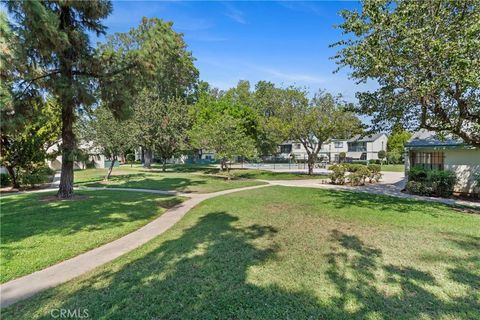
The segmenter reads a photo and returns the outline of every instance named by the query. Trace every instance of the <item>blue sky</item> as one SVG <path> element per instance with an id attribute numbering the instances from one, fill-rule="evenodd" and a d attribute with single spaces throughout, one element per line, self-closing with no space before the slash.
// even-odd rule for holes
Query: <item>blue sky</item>
<path id="1" fill-rule="evenodd" d="M 286 86 L 290 85 L 307 86 L 312 92 L 322 88 L 335 93 L 342 93 L 346 99 L 353 102 L 356 91 L 370 87 L 372 85 L 356 85 L 354 80 L 348 80 L 348 69 L 335 74 L 336 64 L 330 58 L 337 50 L 328 46 L 341 38 L 341 31 L 332 27 L 342 21 L 338 12 L 343 9 L 360 8 L 357 2 L 342 1 L 278 2 L 272 1 L 254 2 L 248 1 L 238 2 L 212 2 L 198 1 L 194 2 L 176 1 L 115 1 L 112 15 L 104 21 L 110 32 L 125 32 L 138 25 L 143 16 L 156 17 L 174 22 L 175 31 L 183 33 L 189 49 L 197 59 L 195 63 L 200 72 L 200 78 L 223 90 L 233 86 L 240 80 L 249 80 L 253 86 L 258 80 L 268 80 L 280 85 Z"/>

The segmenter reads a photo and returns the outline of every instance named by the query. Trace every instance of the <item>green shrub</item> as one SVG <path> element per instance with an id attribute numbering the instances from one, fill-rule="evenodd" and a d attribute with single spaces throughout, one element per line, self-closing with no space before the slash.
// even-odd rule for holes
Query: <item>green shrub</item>
<path id="1" fill-rule="evenodd" d="M 352 160 L 352 163 L 355 164 L 367 165 L 367 163 L 368 165 L 367 160 Z"/>
<path id="2" fill-rule="evenodd" d="M 425 183 L 417 181 L 408 181 L 406 187 L 407 191 L 413 194 L 422 195 L 430 195 L 430 194 L 427 190 L 427 186 Z"/>
<path id="3" fill-rule="evenodd" d="M 22 172 L 19 176 L 19 180 L 21 185 L 29 185 L 33 188 L 36 185 L 46 183 L 50 181 L 50 177 L 55 174 L 55 171 L 51 169 L 48 167 L 40 167 L 35 169 L 30 172 Z"/>
<path id="4" fill-rule="evenodd" d="M 377 157 L 381 160 L 385 159 L 387 155 L 386 151 L 384 150 L 380 150 L 377 155 L 379 156 Z"/>
<path id="5" fill-rule="evenodd" d="M 370 173 L 369 178 L 368 176 L 369 180 L 370 183 L 375 182 L 379 182 L 382 176 L 381 171 L 381 166 L 378 164 L 369 164 L 367 168 L 369 169 Z"/>
<path id="6" fill-rule="evenodd" d="M 5 173 L 1 173 L 0 176 L 0 187 L 6 187 L 11 185 L 11 180 L 9 174 Z"/>
<path id="7" fill-rule="evenodd" d="M 352 173 L 357 171 L 363 167 L 365 167 L 365 165 L 356 163 L 348 163 L 344 165 L 347 171 Z"/>
<path id="8" fill-rule="evenodd" d="M 408 181 L 415 181 L 419 182 L 426 181 L 427 179 L 428 173 L 427 175 L 427 170 L 422 167 L 418 166 L 414 166 L 416 167 L 412 167 L 408 172 Z"/>
<path id="9" fill-rule="evenodd" d="M 345 183 L 345 179 L 346 169 L 344 165 L 338 164 L 336 164 L 329 167 L 329 168 L 332 172 L 329 176 L 330 179 L 332 184 L 337 184 L 342 185 Z"/>
<path id="10" fill-rule="evenodd" d="M 454 172 L 443 170 L 428 170 L 418 167 L 413 167 L 408 173 L 408 182 L 406 188 L 410 193 L 431 196 L 448 197 L 453 194 L 455 183 L 456 185 L 457 178 Z"/>
<path id="11" fill-rule="evenodd" d="M 387 153 L 387 162 L 390 164 L 398 164 L 402 163 L 402 154 L 397 151 L 394 150 Z"/>
<path id="12" fill-rule="evenodd" d="M 442 170 L 433 170 L 428 173 L 428 180 L 432 188 L 433 194 L 434 195 L 442 197 L 448 197 L 452 195 L 454 190 L 454 187 L 457 181 L 457 178 L 454 172 L 450 171 Z"/>
<path id="13" fill-rule="evenodd" d="M 348 176 L 349 183 L 353 186 L 364 185 L 367 178 L 371 175 L 371 171 L 365 166 L 361 165 L 362 166 L 357 167 L 355 171 L 354 171 L 349 175 Z"/>

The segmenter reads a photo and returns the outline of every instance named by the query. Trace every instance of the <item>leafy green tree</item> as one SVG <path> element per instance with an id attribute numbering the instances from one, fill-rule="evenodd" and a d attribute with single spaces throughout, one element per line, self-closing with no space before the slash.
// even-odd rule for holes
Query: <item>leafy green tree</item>
<path id="1" fill-rule="evenodd" d="M 14 77 L 12 68 L 8 68 L 7 66 L 12 65 L 12 61 L 15 54 L 12 51 L 13 43 L 14 39 L 12 31 L 8 24 L 8 20 L 6 14 L 2 11 L 0 11 L 0 105 L 1 111 L 8 109 L 12 109 L 12 94 L 11 89 L 13 89 L 9 85 L 12 81 L 13 75 Z"/>
<path id="2" fill-rule="evenodd" d="M 234 161 L 235 157 L 253 157 L 256 155 L 255 140 L 248 135 L 241 120 L 228 114 L 217 113 L 215 116 L 207 121 L 196 122 L 190 132 L 190 138 L 194 147 L 201 149 L 213 150 L 217 159 L 221 160 L 221 166 L 222 170 L 226 168 L 229 180 L 230 178 L 228 162 Z"/>
<path id="3" fill-rule="evenodd" d="M 149 168 L 153 156 L 148 151 L 154 151 L 155 155 L 159 156 L 162 160 L 164 172 L 166 169 L 166 161 L 176 155 L 181 151 L 186 149 L 187 131 L 190 125 L 189 120 L 188 108 L 185 98 L 171 98 L 165 101 L 159 94 L 144 90 L 134 106 L 134 115 L 132 119 L 133 125 L 133 132 L 135 139 L 147 152 L 145 159 L 144 165 Z"/>
<path id="4" fill-rule="evenodd" d="M 228 115 L 239 120 L 246 134 L 251 137 L 254 141 L 257 137 L 257 113 L 249 106 L 236 99 L 232 99 L 231 96 L 223 94 L 218 96 L 212 95 L 209 93 L 203 93 L 198 100 L 191 112 L 191 117 L 194 122 L 202 123 L 215 120 L 220 115 Z"/>
<path id="5" fill-rule="evenodd" d="M 20 184 L 19 175 L 27 176 L 39 168 L 45 166 L 45 162 L 50 156 L 53 157 L 55 153 L 49 153 L 49 148 L 58 143 L 60 136 L 60 108 L 52 98 L 45 100 L 38 98 L 27 100 L 22 100 L 23 104 L 15 103 L 12 108 L 2 108 L 0 126 L 0 136 L 1 140 L 0 149 L 0 162 L 7 170 L 12 182 L 13 188 L 19 188 Z"/>
<path id="6" fill-rule="evenodd" d="M 387 155 L 386 151 L 384 150 L 380 150 L 378 153 L 378 157 L 381 162 L 383 162 L 383 159 L 385 159 Z"/>
<path id="7" fill-rule="evenodd" d="M 127 94 L 127 98 L 117 94 L 105 98 L 110 101 L 131 99 L 130 103 L 136 110 L 129 110 L 134 113 L 134 117 L 137 124 L 151 121 L 156 122 L 155 113 L 160 117 L 165 117 L 165 113 L 168 108 L 177 115 L 185 113 L 174 108 L 181 106 L 186 107 L 186 103 L 181 102 L 185 99 L 194 100 L 196 86 L 198 78 L 198 71 L 194 65 L 194 59 L 185 42 L 182 34 L 176 32 L 172 29 L 173 23 L 156 18 L 143 18 L 139 26 L 126 33 L 117 33 L 107 38 L 107 42 L 99 47 L 99 51 L 103 57 L 109 57 L 113 61 L 131 61 L 130 64 L 136 63 L 135 69 L 129 69 L 128 78 L 124 75 L 117 75 L 120 81 L 110 78 L 107 85 L 122 87 L 128 87 L 137 94 Z M 141 130 L 137 133 L 145 156 L 144 166 L 149 167 L 153 158 L 153 148 L 156 144 L 155 151 L 160 154 L 164 160 L 170 158 L 178 149 L 179 135 L 184 135 L 183 131 L 176 133 L 171 132 L 172 136 L 166 145 L 161 144 L 152 139 L 160 139 L 166 143 L 165 130 L 160 127 L 154 128 L 147 125 L 136 127 Z M 141 119 L 140 114 L 149 114 L 153 119 Z M 149 99 L 154 99 L 154 105 L 150 106 L 145 105 Z M 106 93 L 117 91 L 110 90 Z M 167 127 L 172 128 L 174 124 Z"/>
<path id="8" fill-rule="evenodd" d="M 114 165 L 120 155 L 123 155 L 133 147 L 134 143 L 131 132 L 132 132 L 132 128 L 131 121 L 127 120 L 122 120 L 115 118 L 111 110 L 102 105 L 93 112 L 93 117 L 85 121 L 87 123 L 83 128 L 83 132 L 79 134 L 82 140 L 89 143 L 93 143 L 92 147 L 96 148 L 112 162 L 104 179 L 107 180 L 110 178 Z"/>
<path id="9" fill-rule="evenodd" d="M 406 128 L 418 126 L 442 133 L 453 133 L 472 145 L 480 146 L 480 40 L 480 0 L 452 1 L 438 1 L 364 0 L 360 11 L 341 11 L 344 21 L 340 26 L 344 33 L 353 35 L 333 45 L 342 47 L 335 57 L 340 65 L 353 69 L 352 77 L 360 81 L 375 80 L 379 85 L 377 90 L 358 94 L 360 104 L 358 111 L 372 116 L 373 128 L 380 129 L 399 122 L 404 124 Z"/>
<path id="10" fill-rule="evenodd" d="M 254 102 L 253 106 L 258 114 L 257 127 L 257 147 L 261 155 L 271 155 L 276 153 L 279 145 L 288 138 L 288 130 L 283 124 L 280 115 L 282 109 L 282 105 L 288 100 L 288 91 L 281 88 L 276 88 L 272 82 L 260 81 L 255 85 L 255 90 L 253 94 Z"/>
<path id="11" fill-rule="evenodd" d="M 401 126 L 397 125 L 394 128 L 391 134 L 388 139 L 387 145 L 388 157 L 390 162 L 397 162 L 401 161 L 401 157 L 404 152 L 405 145 L 411 137 L 412 135 L 411 133 L 405 130 Z"/>
<path id="12" fill-rule="evenodd" d="M 9 68 L 14 69 L 15 76 L 8 85 L 15 88 L 14 99 L 19 100 L 26 96 L 46 91 L 53 95 L 61 107 L 62 133 L 62 170 L 58 197 L 63 198 L 70 198 L 73 194 L 73 166 L 75 158 L 76 143 L 73 128 L 76 110 L 90 104 L 95 101 L 92 79 L 101 75 L 102 64 L 98 62 L 89 41 L 89 32 L 100 34 L 105 33 L 105 27 L 101 24 L 101 20 L 108 16 L 112 9 L 111 2 L 102 0 L 94 1 L 9 1 L 5 3 L 10 15 L 17 22 L 11 25 L 15 35 L 15 41 L 10 42 L 14 58 Z"/>
<path id="13" fill-rule="evenodd" d="M 346 111 L 348 105 L 338 96 L 334 96 L 329 93 L 320 91 L 314 96 L 310 102 L 306 96 L 306 92 L 295 88 L 291 88 L 287 91 L 289 95 L 288 104 L 284 106 L 283 117 L 285 126 L 289 128 L 291 138 L 301 142 L 307 153 L 308 175 L 313 174 L 313 169 L 319 153 L 324 142 L 331 138 L 346 139 L 362 131 L 362 125 L 360 121 L 352 112 Z"/>

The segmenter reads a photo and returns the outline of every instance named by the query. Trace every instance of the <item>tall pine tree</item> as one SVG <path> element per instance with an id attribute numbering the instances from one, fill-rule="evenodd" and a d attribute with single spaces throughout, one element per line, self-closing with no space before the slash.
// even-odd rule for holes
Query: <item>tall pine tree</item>
<path id="1" fill-rule="evenodd" d="M 105 26 L 100 22 L 112 12 L 111 2 L 106 0 L 86 1 L 45 1 L 31 0 L 29 1 L 10 1 L 5 4 L 14 22 L 11 26 L 16 38 L 15 45 L 15 64 L 9 67 L 15 68 L 16 79 L 12 79 L 11 87 L 15 90 L 13 97 L 18 100 L 28 95 L 48 92 L 54 96 L 61 106 L 62 134 L 62 164 L 60 185 L 58 193 L 58 198 L 69 198 L 73 196 L 73 167 L 76 155 L 76 141 L 73 129 L 76 111 L 95 102 L 94 93 L 98 79 L 106 76 L 102 70 L 102 65 L 96 57 L 90 44 L 88 32 L 93 32 L 99 35 L 105 33 Z"/>

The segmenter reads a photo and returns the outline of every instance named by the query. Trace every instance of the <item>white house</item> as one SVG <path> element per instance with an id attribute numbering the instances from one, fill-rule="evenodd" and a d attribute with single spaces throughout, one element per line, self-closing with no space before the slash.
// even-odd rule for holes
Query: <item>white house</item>
<path id="1" fill-rule="evenodd" d="M 93 146 L 93 143 L 89 142 L 82 142 L 79 148 L 86 151 L 88 154 L 89 158 L 87 162 L 93 164 L 97 168 L 105 168 L 105 163 L 106 157 L 102 154 L 101 154 L 99 150 Z M 60 170 L 62 163 L 62 156 L 58 155 L 55 159 L 47 161 L 47 165 L 54 170 Z M 86 162 L 78 161 L 74 161 L 74 169 L 86 169 Z M 54 153 L 58 152 L 59 144 L 55 144 L 46 151 L 49 153 Z"/>
<path id="2" fill-rule="evenodd" d="M 405 170 L 407 171 L 414 166 L 421 166 L 428 169 L 449 170 L 455 172 L 457 177 L 457 183 L 454 189 L 455 192 L 469 194 L 480 194 L 480 186 L 476 184 L 476 175 L 480 173 L 480 149 L 467 145 L 461 139 L 450 137 L 439 137 L 436 133 L 425 130 L 421 130 L 414 134 L 411 139 L 407 142 L 405 150 L 406 154 L 405 159 Z"/>
<path id="3" fill-rule="evenodd" d="M 319 158 L 324 158 L 331 162 L 338 162 L 340 158 L 340 153 L 344 152 L 348 160 L 374 160 L 378 159 L 378 152 L 382 150 L 386 150 L 388 138 L 385 133 L 379 133 L 377 134 L 363 137 L 359 135 L 355 136 L 350 139 L 330 139 L 323 144 L 319 154 Z M 287 141 L 279 146 L 279 157 L 286 158 L 286 159 L 292 155 L 297 159 L 307 158 L 307 152 L 301 143 L 296 141 Z"/>

